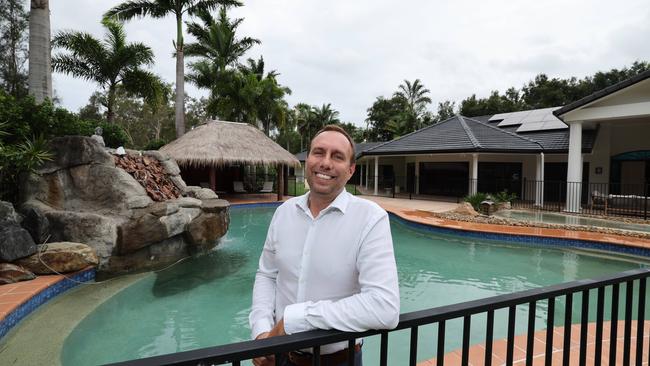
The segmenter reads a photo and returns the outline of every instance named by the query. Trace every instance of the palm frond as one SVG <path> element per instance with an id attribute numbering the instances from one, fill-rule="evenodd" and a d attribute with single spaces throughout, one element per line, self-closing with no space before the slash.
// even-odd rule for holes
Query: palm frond
<path id="1" fill-rule="evenodd" d="M 152 0 L 131 0 L 120 4 L 108 10 L 104 15 L 104 17 L 113 18 L 120 20 L 129 20 L 138 17 L 140 18 L 150 16 L 154 18 L 161 18 L 169 14 L 174 12 L 174 8 L 172 2 L 168 1 Z"/>

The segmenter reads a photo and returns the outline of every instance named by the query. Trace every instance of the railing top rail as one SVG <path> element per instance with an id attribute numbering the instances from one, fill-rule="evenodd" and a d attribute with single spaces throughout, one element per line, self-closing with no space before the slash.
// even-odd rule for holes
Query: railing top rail
<path id="1" fill-rule="evenodd" d="M 209 363 L 223 363 L 238 359 L 247 359 L 270 354 L 288 352 L 292 350 L 306 348 L 375 335 L 384 332 L 380 330 L 372 330 L 360 333 L 351 333 L 332 330 L 316 330 L 287 336 L 248 341 L 194 350 L 111 364 L 113 366 L 185 365 L 197 365 L 198 360 Z M 402 314 L 398 326 L 393 330 L 398 330 L 484 312 L 551 298 L 568 294 L 648 277 L 650 276 L 650 268 L 640 268 L 598 278 L 574 281 L 520 292 L 502 295 L 419 311 Z"/>

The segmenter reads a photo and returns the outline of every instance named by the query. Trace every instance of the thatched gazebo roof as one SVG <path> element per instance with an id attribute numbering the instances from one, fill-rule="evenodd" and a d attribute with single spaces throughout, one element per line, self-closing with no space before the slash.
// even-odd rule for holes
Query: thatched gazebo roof
<path id="1" fill-rule="evenodd" d="M 300 162 L 290 153 L 264 134 L 261 130 L 249 124 L 221 121 L 209 121 L 204 124 L 196 127 L 181 137 L 160 148 L 161 152 L 165 153 L 175 160 L 180 167 L 196 167 L 221 166 L 238 164 L 261 165 L 277 165 L 281 164 L 296 167 L 300 166 Z"/>

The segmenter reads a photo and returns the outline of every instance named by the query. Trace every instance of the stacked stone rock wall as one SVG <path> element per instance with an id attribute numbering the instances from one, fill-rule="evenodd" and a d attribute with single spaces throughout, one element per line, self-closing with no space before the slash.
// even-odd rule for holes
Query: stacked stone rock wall
<path id="1" fill-rule="evenodd" d="M 163 167 L 166 180 L 171 181 L 183 196 L 175 199 L 156 202 L 147 194 L 147 190 L 130 174 L 116 165 L 115 151 L 103 147 L 94 140 L 86 137 L 62 137 L 51 141 L 51 149 L 56 155 L 53 159 L 24 180 L 21 210 L 29 219 L 26 226 L 29 232 L 39 241 L 69 241 L 89 244 L 95 251 L 99 259 L 99 271 L 108 274 L 114 274 L 159 268 L 194 253 L 202 253 L 213 249 L 227 230 L 229 222 L 228 201 L 220 200 L 212 190 L 186 186 L 180 175 L 180 170 L 174 161 L 157 151 L 142 152 L 127 150 L 131 161 L 139 161 L 155 159 L 155 164 Z"/>

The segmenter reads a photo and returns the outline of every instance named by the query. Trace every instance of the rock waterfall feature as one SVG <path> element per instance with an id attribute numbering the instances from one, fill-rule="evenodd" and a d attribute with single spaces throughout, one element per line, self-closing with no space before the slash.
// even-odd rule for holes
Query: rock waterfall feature
<path id="1" fill-rule="evenodd" d="M 38 242 L 76 242 L 88 244 L 95 250 L 99 259 L 98 271 L 102 274 L 111 275 L 162 268 L 184 257 L 209 251 L 215 247 L 227 231 L 229 223 L 229 203 L 218 198 L 211 190 L 184 185 L 175 162 L 157 151 L 126 151 L 127 156 L 120 156 L 88 137 L 71 136 L 52 139 L 50 146 L 55 158 L 25 178 L 22 185 L 21 210 L 26 219 L 23 225 Z"/>

